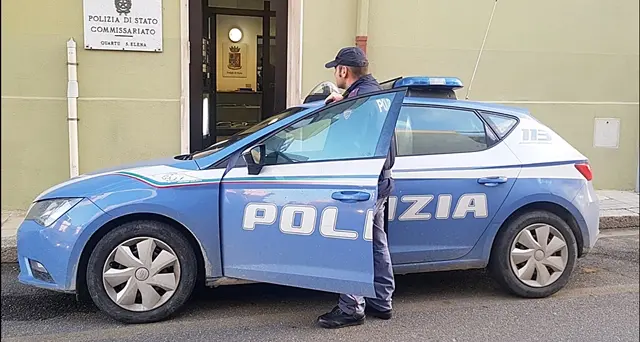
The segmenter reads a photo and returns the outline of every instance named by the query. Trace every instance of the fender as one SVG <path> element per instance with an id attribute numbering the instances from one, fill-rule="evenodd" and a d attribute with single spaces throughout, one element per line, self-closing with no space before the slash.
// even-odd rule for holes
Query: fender
<path id="1" fill-rule="evenodd" d="M 154 214 L 169 218 L 177 222 L 187 229 L 197 240 L 204 260 L 205 277 L 221 277 L 222 273 L 218 210 L 219 182 L 214 182 L 196 186 L 188 186 L 180 189 L 170 188 L 158 188 L 138 180 L 120 175 L 109 175 L 100 178 L 118 178 L 117 182 L 112 182 L 112 186 L 105 189 L 104 193 L 89 196 L 89 200 L 105 213 L 84 226 L 78 237 L 70 260 L 74 265 L 69 274 L 74 283 L 77 272 L 77 266 L 81 254 L 90 238 L 100 229 L 113 220 L 132 214 Z M 187 212 L 197 213 L 194 215 L 186 215 Z"/>
<path id="2" fill-rule="evenodd" d="M 68 279 L 70 279 L 72 288 L 75 289 L 75 285 L 80 257 L 84 251 L 89 240 L 95 233 L 113 221 L 131 214 L 141 215 L 148 214 L 162 216 L 177 222 L 187 229 L 197 241 L 204 260 L 205 272 L 205 277 L 209 278 L 221 276 L 221 273 L 218 275 L 214 272 L 215 268 L 211 261 L 209 250 L 205 249 L 197 235 L 193 232 L 185 222 L 181 214 L 167 207 L 151 203 L 137 203 L 115 208 L 98 217 L 85 227 L 82 231 L 75 244 L 70 259 L 70 263 L 74 266 L 69 270 Z M 220 266 L 217 270 L 221 270 Z"/>
<path id="3" fill-rule="evenodd" d="M 211 215 L 211 220 L 202 221 L 197 218 L 186 215 L 174 207 L 149 201 L 132 203 L 123 203 L 120 205 L 103 208 L 101 201 L 96 201 L 96 205 L 104 210 L 112 218 L 107 222 L 103 222 L 100 226 L 95 228 L 94 232 L 110 221 L 132 214 L 152 214 L 162 216 L 175 221 L 182 225 L 194 237 L 198 244 L 204 260 L 205 272 L 205 278 L 222 276 L 222 269 L 220 253 L 220 243 L 219 236 L 217 210 L 215 210 L 215 215 Z M 203 226 L 197 222 L 210 222 L 211 226 Z M 217 200 L 210 203 L 212 204 L 217 202 Z"/>
<path id="4" fill-rule="evenodd" d="M 568 200 L 558 195 L 547 193 L 539 193 L 526 196 L 516 201 L 503 205 L 478 241 L 468 254 L 459 259 L 480 258 L 488 262 L 494 240 L 500 228 L 507 218 L 519 209 L 529 204 L 541 202 L 547 202 L 556 204 L 566 209 L 576 220 L 583 237 L 587 234 L 586 225 L 584 218 L 574 205 Z"/>

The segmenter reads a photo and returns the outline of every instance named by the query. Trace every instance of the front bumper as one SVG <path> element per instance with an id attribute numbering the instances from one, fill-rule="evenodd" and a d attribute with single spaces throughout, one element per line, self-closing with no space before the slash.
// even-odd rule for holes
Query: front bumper
<path id="1" fill-rule="evenodd" d="M 27 219 L 22 223 L 17 232 L 17 253 L 20 270 L 19 281 L 25 284 L 57 291 L 68 292 L 75 292 L 75 277 L 82 248 L 86 241 L 86 237 L 82 237 L 82 233 L 86 227 L 98 217 L 105 213 L 88 199 L 84 199 L 49 227 L 44 227 L 33 221 Z M 35 262 L 40 264 L 34 269 Z M 40 265 L 45 269 L 42 273 Z"/>

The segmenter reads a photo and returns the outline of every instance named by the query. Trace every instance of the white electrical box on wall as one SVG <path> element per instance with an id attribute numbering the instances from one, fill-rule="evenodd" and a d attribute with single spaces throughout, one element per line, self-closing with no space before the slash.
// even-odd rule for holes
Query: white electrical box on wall
<path id="1" fill-rule="evenodd" d="M 620 123 L 620 119 L 616 118 L 596 118 L 594 124 L 594 134 L 593 143 L 594 147 L 609 148 L 619 148 Z"/>

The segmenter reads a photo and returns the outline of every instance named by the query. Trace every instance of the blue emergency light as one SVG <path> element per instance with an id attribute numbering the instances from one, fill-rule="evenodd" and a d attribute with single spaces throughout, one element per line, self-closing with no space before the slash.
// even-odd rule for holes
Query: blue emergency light
<path id="1" fill-rule="evenodd" d="M 391 81 L 392 88 L 408 87 L 408 92 L 407 96 L 412 97 L 430 97 L 454 99 L 457 99 L 454 90 L 463 88 L 463 83 L 459 78 L 453 77 L 439 77 L 417 76 L 410 77 L 400 77 Z"/>
<path id="2" fill-rule="evenodd" d="M 419 88 L 445 88 L 453 90 L 463 88 L 463 83 L 459 78 L 451 77 L 430 77 L 414 76 L 412 77 L 404 77 L 396 80 L 393 86 L 394 88 L 407 87 L 416 89 Z"/>

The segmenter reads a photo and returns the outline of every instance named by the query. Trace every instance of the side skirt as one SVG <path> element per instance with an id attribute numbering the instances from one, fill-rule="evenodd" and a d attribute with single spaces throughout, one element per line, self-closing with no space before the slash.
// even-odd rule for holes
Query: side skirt
<path id="1" fill-rule="evenodd" d="M 487 267 L 487 261 L 480 259 L 472 259 L 463 261 L 455 260 L 451 261 L 435 262 L 412 264 L 394 265 L 394 274 L 401 275 L 415 273 L 421 273 L 443 271 L 465 270 L 476 269 L 481 269 Z M 260 282 L 227 277 L 221 277 L 217 278 L 210 278 L 206 280 L 206 286 L 215 288 L 221 286 L 252 284 L 258 283 Z"/>

